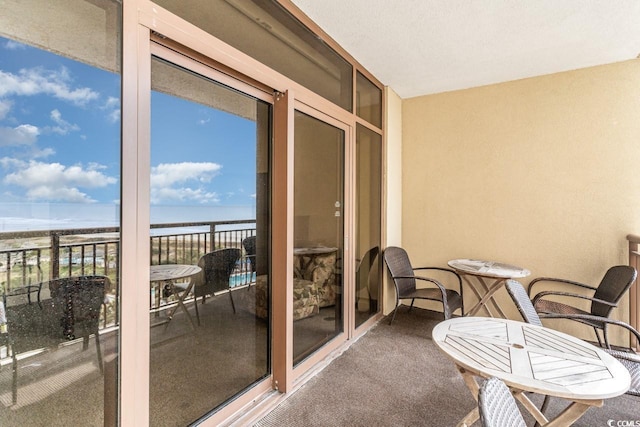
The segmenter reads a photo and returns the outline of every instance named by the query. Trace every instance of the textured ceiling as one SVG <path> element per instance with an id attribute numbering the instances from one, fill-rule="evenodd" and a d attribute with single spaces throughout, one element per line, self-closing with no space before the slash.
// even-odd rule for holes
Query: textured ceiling
<path id="1" fill-rule="evenodd" d="M 640 0 L 291 0 L 306 14 L 384 84 L 391 87 L 401 98 L 468 88 L 633 59 L 640 55 Z"/>

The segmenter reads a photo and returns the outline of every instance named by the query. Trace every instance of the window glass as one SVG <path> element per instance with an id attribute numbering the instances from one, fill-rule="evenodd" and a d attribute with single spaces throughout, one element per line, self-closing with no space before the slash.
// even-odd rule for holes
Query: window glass
<path id="1" fill-rule="evenodd" d="M 380 128 L 382 127 L 382 91 L 362 74 L 358 71 L 356 79 L 356 114 L 363 119 Z"/>
<path id="2" fill-rule="evenodd" d="M 355 294 L 356 300 L 355 326 L 359 326 L 379 311 L 381 307 L 380 295 L 381 233 L 381 221 L 382 139 L 380 135 L 361 125 L 357 125 L 356 132 L 356 256 L 355 264 L 356 268 Z"/>
<path id="3" fill-rule="evenodd" d="M 341 267 L 343 256 L 344 226 L 344 161 L 345 131 L 297 110 L 295 114 L 294 167 L 294 246 L 293 313 L 293 348 L 294 364 L 299 363 L 343 331 L 344 314 Z"/>
<path id="4" fill-rule="evenodd" d="M 271 105 L 154 57 L 152 64 L 151 123 L 151 219 L 150 348 L 150 425 L 187 425 L 241 393 L 270 373 L 269 344 L 269 187 L 269 153 Z"/>
<path id="5" fill-rule="evenodd" d="M 117 420 L 117 362 L 119 353 L 120 177 L 121 132 L 120 109 L 121 76 L 120 72 L 121 2 L 105 0 L 69 0 L 57 2 L 40 1 L 4 2 L 0 16 L 0 175 L 0 291 L 0 421 L 3 426 L 58 425 L 110 425 Z"/>
<path id="6" fill-rule="evenodd" d="M 264 64 L 288 77 L 345 109 L 352 112 L 352 66 L 274 0 L 211 0 L 204 2 L 197 0 L 157 0 L 154 2 Z"/>

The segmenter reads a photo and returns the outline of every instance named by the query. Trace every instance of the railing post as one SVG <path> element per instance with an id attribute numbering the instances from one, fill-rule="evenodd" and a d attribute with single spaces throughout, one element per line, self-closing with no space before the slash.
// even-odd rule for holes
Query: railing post
<path id="1" fill-rule="evenodd" d="M 50 273 L 50 279 L 54 279 L 59 277 L 59 273 L 60 267 L 59 263 L 60 249 L 60 236 L 56 233 L 52 233 L 51 236 Z"/>
<path id="2" fill-rule="evenodd" d="M 11 254 L 12 253 L 8 252 L 5 259 L 6 261 L 6 279 L 5 288 L 2 292 L 7 293 L 11 290 L 11 269 L 12 271 L 11 264 Z"/>
<path id="3" fill-rule="evenodd" d="M 216 229 L 216 223 L 211 223 L 210 226 L 210 249 L 204 252 L 210 252 L 216 249 L 215 239 Z"/>
<path id="4" fill-rule="evenodd" d="M 638 288 L 638 279 L 634 282 L 630 289 L 630 293 L 629 322 L 636 330 L 640 330 L 640 292 Z M 640 270 L 640 252 L 639 248 L 640 240 L 640 236 L 632 235 L 628 235 L 627 238 L 629 242 L 629 265 L 633 267 L 637 270 Z M 640 348 L 640 344 L 633 336 L 631 339 L 631 345 L 637 352 Z"/>

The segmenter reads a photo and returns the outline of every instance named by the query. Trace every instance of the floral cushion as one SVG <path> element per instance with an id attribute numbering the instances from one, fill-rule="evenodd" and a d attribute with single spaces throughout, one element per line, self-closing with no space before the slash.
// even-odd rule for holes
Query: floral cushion
<path id="1" fill-rule="evenodd" d="M 318 288 L 319 307 L 325 307 L 335 305 L 337 288 L 336 281 L 336 252 L 326 253 L 327 254 L 299 255 L 294 258 L 294 269 L 297 277 L 314 282 Z"/>
<path id="2" fill-rule="evenodd" d="M 315 283 L 311 281 L 297 278 L 294 278 L 293 301 L 293 321 L 314 315 L 319 313 L 318 296 L 318 289 Z M 267 275 L 259 275 L 256 280 L 255 291 L 255 316 L 265 319 L 268 317 L 267 279 Z"/>

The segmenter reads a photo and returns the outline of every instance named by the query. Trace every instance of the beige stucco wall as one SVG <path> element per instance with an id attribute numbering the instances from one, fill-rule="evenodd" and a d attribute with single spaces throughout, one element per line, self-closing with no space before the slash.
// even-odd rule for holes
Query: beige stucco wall
<path id="1" fill-rule="evenodd" d="M 566 277 L 596 285 L 609 265 L 628 263 L 626 234 L 640 231 L 640 60 L 625 62 L 460 91 L 402 100 L 402 242 L 415 264 L 445 265 L 452 258 L 479 258 L 503 261 L 530 269 L 533 277 L 544 275 Z M 616 317 L 627 318 L 627 301 Z M 507 306 L 507 294 L 503 289 L 498 296 Z M 467 291 L 467 304 L 475 302 Z M 509 304 L 509 312 L 517 317 L 516 311 Z M 585 329 L 588 338 L 594 337 Z"/>
<path id="2" fill-rule="evenodd" d="M 385 108 L 384 125 L 385 129 L 384 176 L 384 196 L 385 214 L 383 219 L 385 232 L 383 246 L 402 246 L 402 202 L 403 198 L 402 189 L 402 100 L 391 88 L 385 87 Z M 384 301 L 383 310 L 386 315 L 395 307 L 395 292 L 392 284 L 388 279 L 386 270 L 384 276 Z"/>

